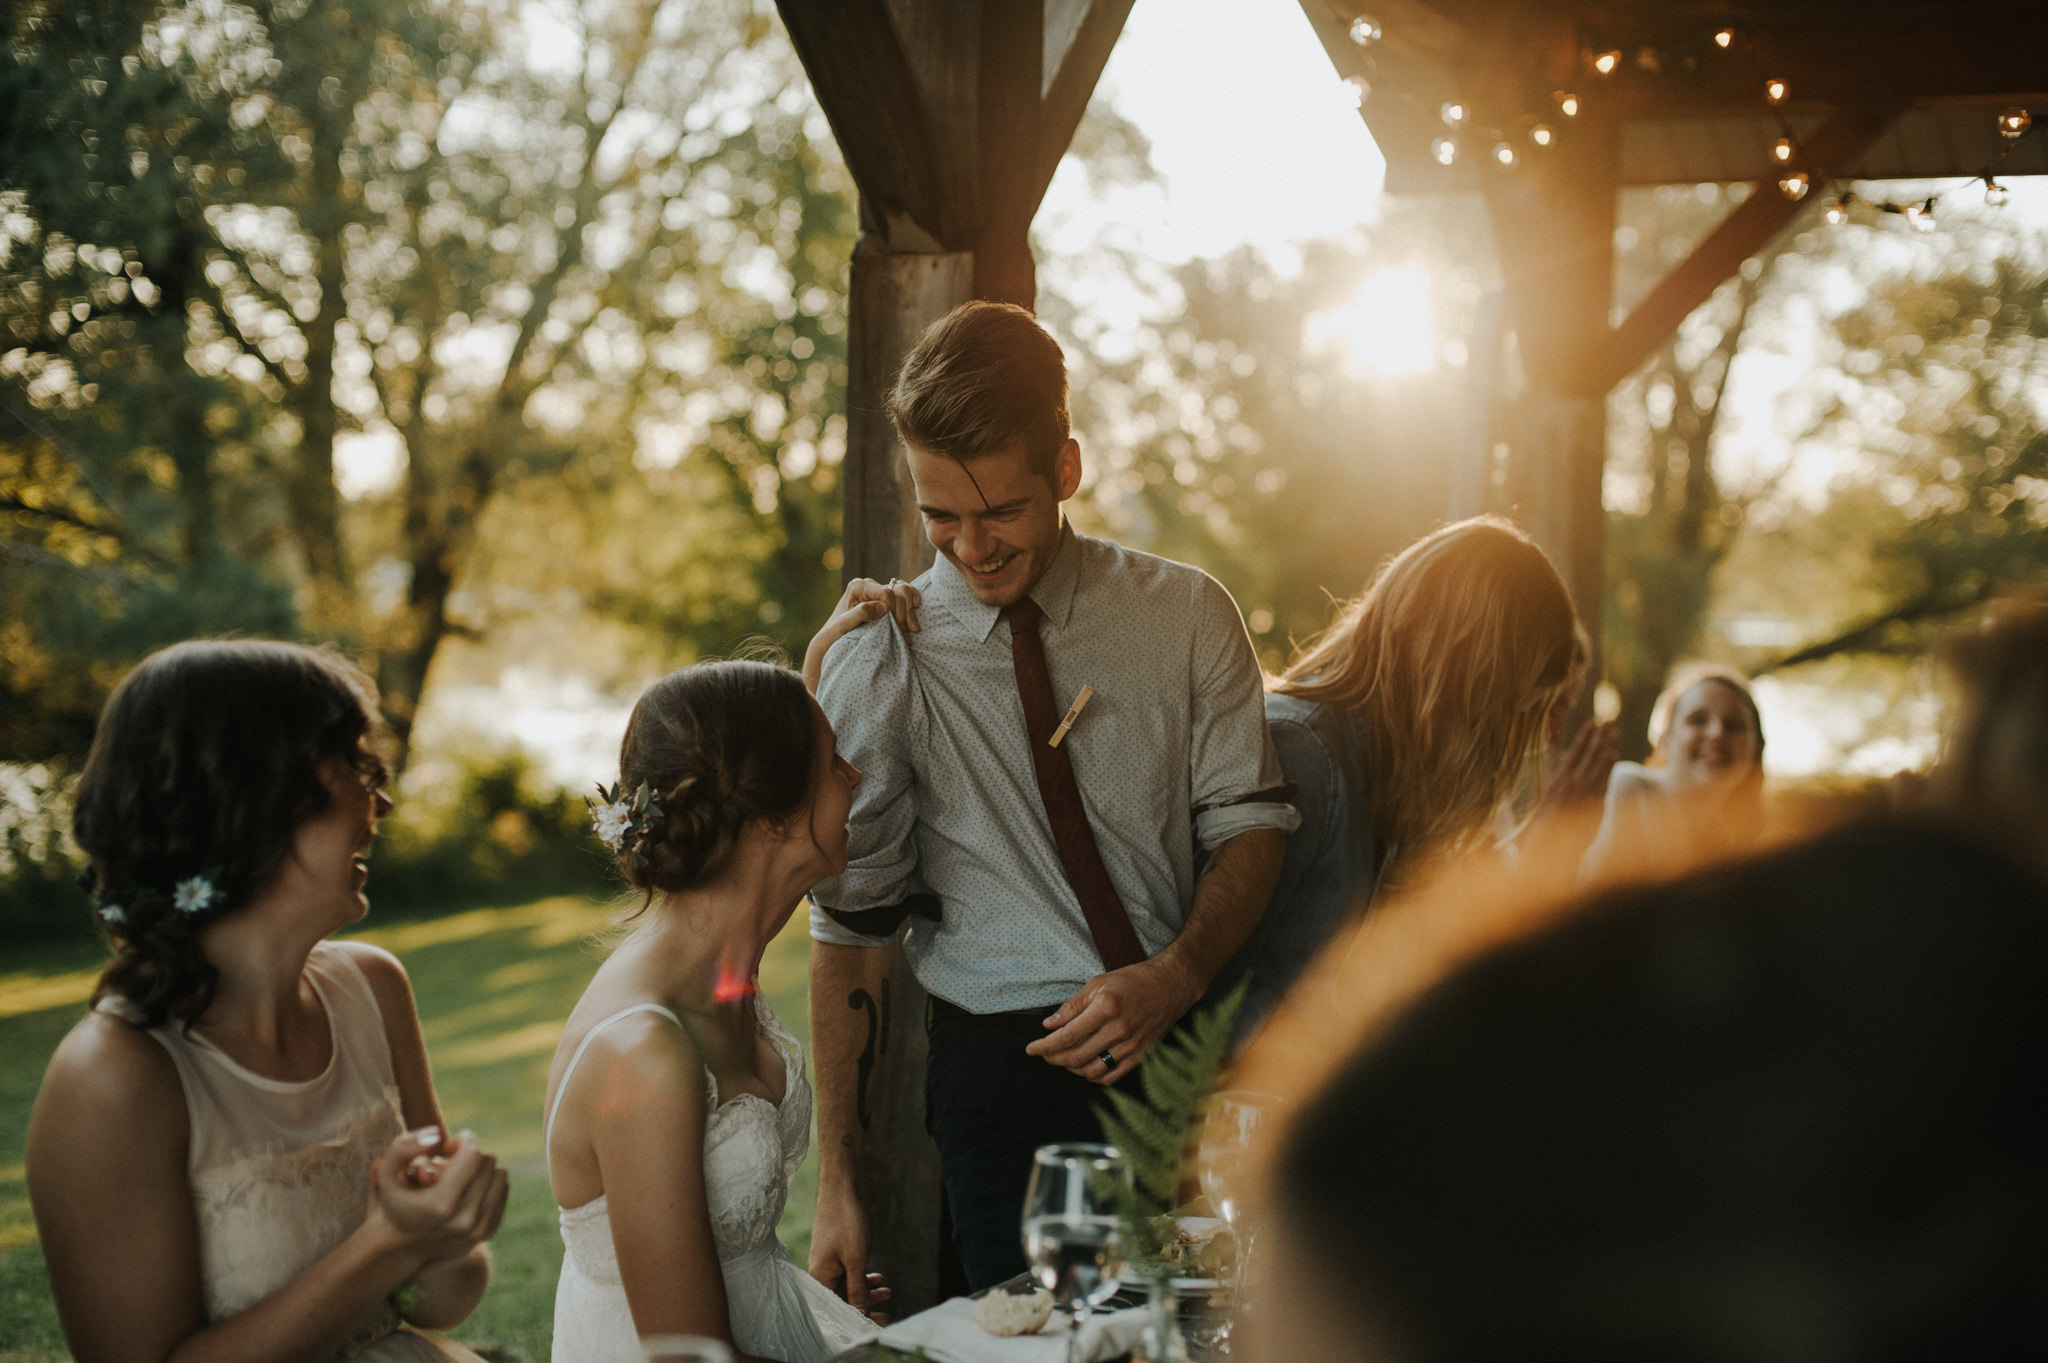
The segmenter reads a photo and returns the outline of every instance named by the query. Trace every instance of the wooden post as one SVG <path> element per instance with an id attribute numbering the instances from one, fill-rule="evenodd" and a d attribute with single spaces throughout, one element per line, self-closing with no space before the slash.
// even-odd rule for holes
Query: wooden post
<path id="1" fill-rule="evenodd" d="M 965 252 L 894 253 L 877 233 L 864 234 L 854 252 L 850 292 L 847 454 L 845 460 L 843 531 L 846 576 L 886 581 L 893 576 L 915 577 L 931 564 L 934 552 L 922 529 L 901 448 L 884 404 L 901 362 L 924 329 L 956 306 L 972 298 L 973 254 Z"/>
<path id="2" fill-rule="evenodd" d="M 1517 405 L 1511 432 L 1511 481 L 1525 526 L 1550 555 L 1566 581 L 1592 643 L 1592 677 L 1599 677 L 1605 576 L 1602 484 L 1606 449 L 1605 401 L 1614 261 L 1613 240 L 1618 210 L 1619 128 L 1616 122 L 1587 117 L 1549 155 L 1518 170 L 1488 169 L 1481 177 L 1504 269 L 1504 294 L 1530 388 Z"/>
<path id="3" fill-rule="evenodd" d="M 886 412 L 885 399 L 902 360 L 926 326 L 972 296 L 973 255 L 965 252 L 892 252 L 879 232 L 864 233 L 854 252 L 850 292 L 848 401 L 849 413 L 843 531 L 846 576 L 914 578 L 932 562 L 933 550 L 922 528 L 900 443 Z M 940 1300 L 940 1187 L 937 1151 L 924 1126 L 925 993 L 894 948 L 895 959 L 879 1000 L 848 999 L 849 1008 L 879 1007 L 877 1043 L 863 1118 L 865 1137 L 854 1182 L 870 1221 L 871 1268 L 886 1275 L 896 1294 L 893 1310 L 901 1317 Z"/>

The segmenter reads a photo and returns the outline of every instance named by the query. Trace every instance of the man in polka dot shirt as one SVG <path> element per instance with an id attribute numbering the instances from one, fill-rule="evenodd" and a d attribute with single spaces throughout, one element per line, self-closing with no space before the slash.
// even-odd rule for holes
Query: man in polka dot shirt
<path id="1" fill-rule="evenodd" d="M 1296 817 L 1266 731 L 1258 663 L 1229 593 L 1200 570 L 1073 533 L 1060 509 L 1081 481 L 1081 450 L 1069 431 L 1064 356 L 1027 311 L 1001 304 L 967 303 L 930 328 L 905 363 L 889 401 L 938 562 L 914 584 L 885 593 L 918 606 L 905 625 L 855 628 L 825 655 L 819 697 L 845 757 L 864 772 L 850 821 L 848 871 L 814 893 L 812 989 L 822 1165 L 810 1271 L 858 1300 L 865 1282 L 866 1222 L 851 1183 L 867 1099 L 859 1057 L 872 1045 L 873 1012 L 846 1003 L 880 994 L 894 939 L 930 996 L 927 1121 L 937 1142 L 957 1250 L 974 1288 L 1023 1270 L 1018 1219 L 1034 1147 L 1051 1141 L 1100 1139 L 1092 1109 L 1104 1085 L 1122 1082 L 1198 998 L 1262 916 Z M 1051 728 L 1056 713 L 1071 721 L 1041 746 L 1029 728 Z"/>

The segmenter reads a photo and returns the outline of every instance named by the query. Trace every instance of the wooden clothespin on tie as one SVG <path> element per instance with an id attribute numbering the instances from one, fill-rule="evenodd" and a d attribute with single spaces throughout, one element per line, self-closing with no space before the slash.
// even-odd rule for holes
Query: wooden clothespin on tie
<path id="1" fill-rule="evenodd" d="M 1084 684 L 1076 698 L 1050 737 L 1048 743 L 1049 747 L 1057 748 L 1070 730 L 1093 695 L 1093 686 Z"/>

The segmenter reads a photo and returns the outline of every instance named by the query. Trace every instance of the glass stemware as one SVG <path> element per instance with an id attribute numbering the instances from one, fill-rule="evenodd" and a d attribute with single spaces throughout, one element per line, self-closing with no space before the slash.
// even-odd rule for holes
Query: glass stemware
<path id="1" fill-rule="evenodd" d="M 1250 1169 L 1260 1136 L 1281 1101 L 1275 1095 L 1245 1090 L 1226 1090 L 1213 1097 L 1205 1113 L 1198 1155 L 1199 1183 L 1213 1210 L 1228 1225 L 1235 1251 L 1229 1290 L 1233 1314 L 1241 1303 L 1258 1229 L 1257 1219 L 1247 1215 L 1246 1198 Z M 1228 1314 L 1214 1331 L 1214 1347 L 1218 1353 L 1230 1353 L 1231 1318 Z"/>
<path id="2" fill-rule="evenodd" d="M 1080 1363 L 1080 1324 L 1091 1308 L 1107 1301 L 1119 1288 L 1124 1267 L 1121 1225 L 1118 1215 L 1118 1189 L 1129 1187 L 1131 1175 L 1123 1156 L 1115 1147 L 1089 1142 L 1046 1145 L 1036 1150 L 1023 1212 L 1022 1227 L 1025 1252 L 1037 1282 L 1054 1296 L 1056 1305 L 1069 1314 L 1067 1363 Z"/>

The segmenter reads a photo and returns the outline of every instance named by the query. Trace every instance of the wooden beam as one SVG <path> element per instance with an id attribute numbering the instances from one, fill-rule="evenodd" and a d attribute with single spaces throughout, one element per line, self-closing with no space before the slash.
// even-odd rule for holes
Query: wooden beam
<path id="1" fill-rule="evenodd" d="M 1034 179 L 1042 106 L 1045 0 L 982 0 L 977 115 L 981 195 L 979 229 L 975 243 L 974 289 L 977 297 L 1029 306 L 1035 301 L 1035 267 L 1029 248 L 1029 226 L 1041 196 Z"/>
<path id="2" fill-rule="evenodd" d="M 949 181 L 927 122 L 917 78 L 894 25 L 887 0 L 778 0 L 776 5 L 857 185 L 884 224 L 905 216 L 936 243 L 959 249 L 971 243 L 971 224 L 963 220 L 962 206 L 944 192 Z"/>
<path id="3" fill-rule="evenodd" d="M 1751 256 L 1762 248 L 1799 213 L 1802 203 L 1786 198 L 1773 178 L 1757 182 L 1748 198 L 1693 250 L 1690 256 L 1667 274 L 1611 333 L 1587 377 L 1591 390 L 1604 393 L 1643 362 L 1698 307 Z M 1905 107 L 1898 101 L 1841 109 L 1801 145 L 1801 160 L 1818 167 L 1839 163 L 1856 155 L 1890 127 Z"/>
<path id="4" fill-rule="evenodd" d="M 1039 117 L 1037 154 L 1031 180 L 1033 205 L 1041 200 L 1084 115 L 1109 57 L 1136 0 L 1085 0 L 1085 9 L 1075 25 L 1071 39 L 1046 71 L 1045 92 Z"/>

